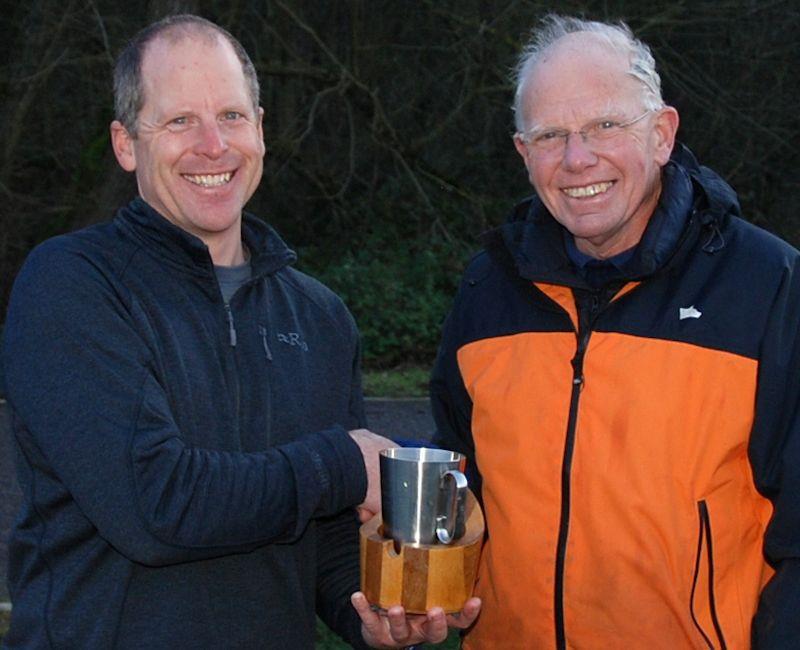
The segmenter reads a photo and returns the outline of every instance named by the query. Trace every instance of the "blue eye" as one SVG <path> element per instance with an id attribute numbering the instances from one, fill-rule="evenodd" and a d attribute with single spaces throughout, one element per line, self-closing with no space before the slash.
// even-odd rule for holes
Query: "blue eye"
<path id="1" fill-rule="evenodd" d="M 243 115 L 237 111 L 228 111 L 224 113 L 224 119 L 226 120 L 233 121 L 243 117 Z"/>
<path id="2" fill-rule="evenodd" d="M 171 120 L 170 123 L 178 126 L 182 126 L 187 124 L 188 122 L 188 118 L 184 116 L 180 116 Z"/>

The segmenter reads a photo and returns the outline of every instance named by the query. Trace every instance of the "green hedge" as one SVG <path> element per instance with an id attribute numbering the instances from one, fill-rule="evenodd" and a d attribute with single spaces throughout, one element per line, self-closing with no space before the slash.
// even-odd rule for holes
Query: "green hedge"
<path id="1" fill-rule="evenodd" d="M 313 255 L 303 256 L 307 263 L 301 266 L 323 281 L 341 296 L 355 317 L 362 336 L 364 366 L 368 368 L 389 368 L 401 365 L 430 365 L 434 359 L 440 336 L 441 326 L 452 302 L 461 271 L 469 255 L 468 245 L 402 238 L 390 227 L 375 231 L 355 250 L 346 250 L 334 259 L 318 250 Z"/>

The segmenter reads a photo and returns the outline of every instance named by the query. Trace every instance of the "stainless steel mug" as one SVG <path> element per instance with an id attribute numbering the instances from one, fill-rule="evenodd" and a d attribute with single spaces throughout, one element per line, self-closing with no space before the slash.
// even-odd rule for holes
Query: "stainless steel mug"
<path id="1" fill-rule="evenodd" d="M 393 448 L 380 451 L 380 466 L 383 536 L 393 538 L 397 544 L 409 543 L 416 544 L 450 544 L 465 533 L 464 511 L 467 488 L 467 480 L 463 473 L 466 461 L 462 454 L 448 450 L 425 448 Z"/>

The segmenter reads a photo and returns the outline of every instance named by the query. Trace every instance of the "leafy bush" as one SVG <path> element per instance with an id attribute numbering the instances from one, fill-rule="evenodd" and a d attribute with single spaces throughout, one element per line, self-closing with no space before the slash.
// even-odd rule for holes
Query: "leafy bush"
<path id="1" fill-rule="evenodd" d="M 393 237 L 391 232 L 376 231 L 357 249 L 345 251 L 338 259 L 325 262 L 313 257 L 308 262 L 311 272 L 340 295 L 351 310 L 358 324 L 362 337 L 364 366 L 371 368 L 384 368 L 413 363 L 429 366 L 434 359 L 440 336 L 442 323 L 452 301 L 465 255 L 464 246 L 418 240 L 414 241 Z"/>
<path id="2" fill-rule="evenodd" d="M 431 369 L 428 363 L 418 365 L 405 365 L 388 369 L 368 369 L 362 375 L 364 395 L 367 397 L 414 398 L 427 398 L 429 389 L 429 382 Z"/>

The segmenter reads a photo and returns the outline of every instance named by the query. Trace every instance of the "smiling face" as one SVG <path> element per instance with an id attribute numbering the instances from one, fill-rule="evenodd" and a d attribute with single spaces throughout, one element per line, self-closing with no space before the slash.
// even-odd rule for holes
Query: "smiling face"
<path id="1" fill-rule="evenodd" d="M 657 204 L 661 188 L 661 167 L 669 160 L 678 124 L 677 112 L 669 107 L 649 113 L 622 131 L 617 138 L 594 145 L 573 132 L 555 155 L 545 155 L 515 136 L 515 146 L 523 159 L 536 192 L 555 219 L 574 235 L 578 249 L 596 258 L 607 258 L 635 246 L 640 239 Z M 589 33 L 573 33 L 560 39 L 550 47 L 532 71 L 526 86 L 523 104 L 525 129 L 562 129 L 578 131 L 605 119 L 625 123 L 645 113 L 641 83 L 629 74 L 627 60 Z"/>
<path id="2" fill-rule="evenodd" d="M 241 232 L 241 210 L 258 186 L 262 174 L 265 149 L 261 122 L 263 111 L 254 107 L 241 65 L 229 43 L 216 34 L 196 33 L 173 39 L 159 37 L 147 46 L 142 62 L 144 104 L 137 118 L 138 134 L 134 139 L 117 120 L 111 126 L 112 141 L 119 164 L 128 171 L 135 170 L 140 196 L 167 219 L 208 244 L 214 263 L 230 264 L 242 261 Z"/>

